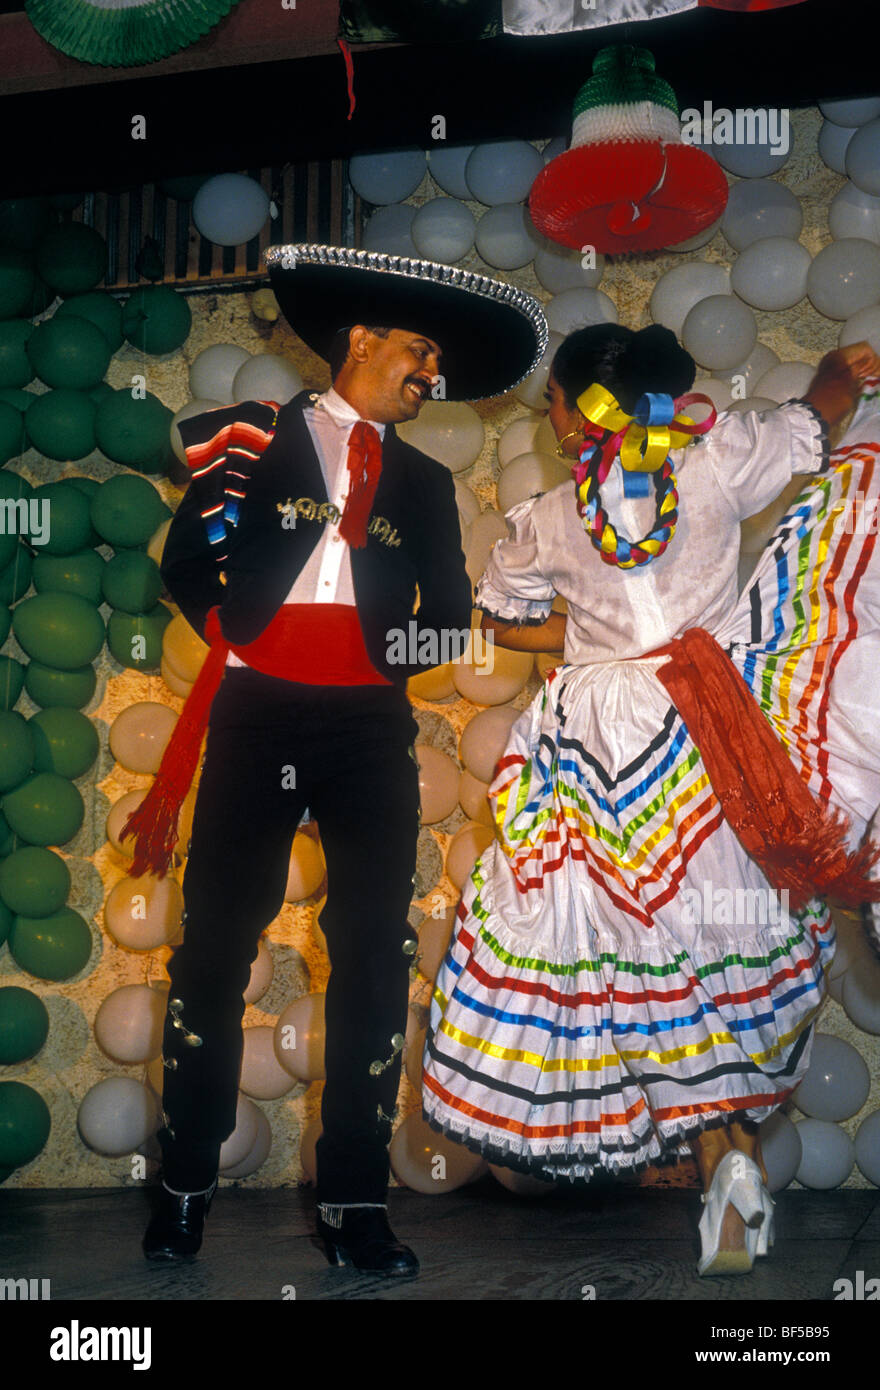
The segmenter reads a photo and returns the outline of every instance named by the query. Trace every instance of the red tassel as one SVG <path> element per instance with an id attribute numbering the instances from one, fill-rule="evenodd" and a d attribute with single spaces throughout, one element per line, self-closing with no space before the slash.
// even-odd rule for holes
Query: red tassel
<path id="1" fill-rule="evenodd" d="M 349 103 L 349 110 L 347 119 L 351 121 L 355 108 L 354 81 L 353 59 L 350 49 L 346 41 L 340 37 L 337 37 L 337 43 L 340 48 L 345 62 Z"/>

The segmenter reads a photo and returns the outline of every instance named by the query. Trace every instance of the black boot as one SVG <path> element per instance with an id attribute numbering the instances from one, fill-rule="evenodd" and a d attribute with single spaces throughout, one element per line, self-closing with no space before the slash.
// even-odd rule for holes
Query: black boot
<path id="1" fill-rule="evenodd" d="M 172 1261 L 192 1259 L 201 1247 L 204 1223 L 217 1187 L 216 1179 L 206 1192 L 192 1194 L 171 1192 L 163 1183 L 160 1192 L 160 1205 L 149 1224 L 143 1240 L 143 1249 L 147 1260 Z"/>
<path id="2" fill-rule="evenodd" d="M 352 1264 L 360 1270 L 395 1277 L 413 1277 L 419 1273 L 419 1261 L 411 1249 L 397 1241 L 389 1225 L 386 1208 L 382 1207 L 359 1207 L 341 1208 L 341 1226 L 332 1225 L 322 1217 L 319 1207 L 317 1230 L 330 1263 L 337 1266 Z"/>

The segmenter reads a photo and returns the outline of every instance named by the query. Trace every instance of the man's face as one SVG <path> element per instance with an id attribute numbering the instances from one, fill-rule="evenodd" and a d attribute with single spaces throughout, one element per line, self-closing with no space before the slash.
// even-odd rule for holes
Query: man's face
<path id="1" fill-rule="evenodd" d="M 386 338 L 370 333 L 366 341 L 365 359 L 357 363 L 358 389 L 367 405 L 366 416 L 382 423 L 396 423 L 416 418 L 423 403 L 428 398 L 439 371 L 441 350 L 437 343 L 423 335 L 400 329 L 392 329 Z"/>

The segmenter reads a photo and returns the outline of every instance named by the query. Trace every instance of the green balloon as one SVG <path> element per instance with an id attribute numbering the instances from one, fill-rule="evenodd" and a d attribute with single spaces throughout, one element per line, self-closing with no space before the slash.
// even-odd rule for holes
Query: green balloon
<path id="1" fill-rule="evenodd" d="M 39 505 L 38 520 L 44 532 L 39 538 L 31 529 L 31 544 L 39 549 L 40 553 L 64 556 L 72 554 L 87 546 L 92 534 L 90 514 L 90 500 L 80 490 L 62 482 L 45 484 L 37 489 L 35 498 Z"/>
<path id="2" fill-rule="evenodd" d="M 80 972 L 89 960 L 92 948 L 92 936 L 87 924 L 80 914 L 67 906 L 48 916 L 33 918 L 17 915 L 8 937 L 9 951 L 19 967 L 40 979 L 59 981 L 68 979 Z"/>
<path id="3" fill-rule="evenodd" d="M 98 406 L 95 425 L 97 443 L 102 452 L 114 462 L 137 468 L 147 462 L 168 442 L 173 414 L 154 394 L 148 392 L 143 398 L 133 397 L 130 390 L 121 390 L 104 399 Z"/>
<path id="4" fill-rule="evenodd" d="M 14 915 L 6 905 L 0 900 L 0 945 L 5 941 L 14 920 Z"/>
<path id="5" fill-rule="evenodd" d="M 31 918 L 49 917 L 63 907 L 70 891 L 71 882 L 70 873 L 64 860 L 52 850 L 38 847 L 27 846 L 16 850 L 0 863 L 0 898 L 10 913 Z"/>
<path id="6" fill-rule="evenodd" d="M 27 726 L 33 735 L 34 755 L 33 765 L 36 771 L 55 773 L 65 778 L 76 779 L 89 770 L 97 758 L 99 750 L 99 739 L 93 723 L 87 716 L 68 707 L 49 707 L 32 716 Z"/>
<path id="7" fill-rule="evenodd" d="M 5 402 L 0 402 L 0 466 L 12 458 L 18 457 L 29 447 L 23 414 L 13 406 Z"/>
<path id="8" fill-rule="evenodd" d="M 0 387 L 0 400 L 13 406 L 25 415 L 33 402 L 37 399 L 36 393 L 15 387 Z M 0 333 L 4 325 L 0 323 Z"/>
<path id="9" fill-rule="evenodd" d="M 92 549 L 84 548 L 67 555 L 60 556 L 41 554 L 35 558 L 33 568 L 33 582 L 37 592 L 64 592 L 78 595 L 97 607 L 103 601 L 102 586 L 102 574 L 106 564 L 103 558 Z M 85 498 L 88 510 L 88 496 L 82 491 L 81 496 Z"/>
<path id="10" fill-rule="evenodd" d="M 63 671 L 32 660 L 27 666 L 24 685 L 30 698 L 41 707 L 65 706 L 79 710 L 90 702 L 95 692 L 97 681 L 96 673 L 92 664 L 68 671 Z"/>
<path id="11" fill-rule="evenodd" d="M 25 197 L 0 201 L 0 241 L 24 250 L 32 248 L 49 229 L 53 221 L 48 200 L 43 197 Z"/>
<path id="12" fill-rule="evenodd" d="M 32 381 L 34 376 L 34 368 L 25 348 L 34 330 L 34 326 L 28 319 L 14 318 L 0 322 L 0 386 L 22 388 Z"/>
<path id="13" fill-rule="evenodd" d="M 49 1015 L 43 1002 L 33 991 L 14 986 L 0 988 L 0 1065 L 13 1065 L 33 1057 L 44 1046 L 49 1030 Z"/>
<path id="14" fill-rule="evenodd" d="M 0 571 L 4 570 L 13 560 L 19 546 L 18 533 L 10 531 L 7 535 L 5 531 L 0 536 Z M 0 518 L 5 519 L 5 509 L 0 511 Z M 0 640 L 5 641 L 9 629 Z"/>
<path id="15" fill-rule="evenodd" d="M 27 433 L 34 447 L 48 458 L 60 461 L 75 461 L 93 452 L 96 447 L 95 425 L 96 405 L 85 392 L 67 388 L 57 388 L 37 397 L 27 414 L 26 421 Z"/>
<path id="16" fill-rule="evenodd" d="M 154 485 L 146 479 L 133 475 L 119 475 L 104 482 L 92 500 L 91 509 L 92 524 L 103 540 L 116 548 L 136 547 L 148 541 L 165 518 L 171 514 Z"/>
<path id="17" fill-rule="evenodd" d="M 122 308 L 120 302 L 110 294 L 102 291 L 93 291 L 86 294 L 78 295 L 65 300 L 56 311 L 54 318 L 56 320 L 72 315 L 88 320 L 101 331 L 107 343 L 111 356 L 122 347 L 125 338 L 122 329 Z"/>
<path id="18" fill-rule="evenodd" d="M 193 200 L 198 191 L 211 175 L 207 174 L 197 174 L 188 176 L 175 176 L 160 180 L 158 186 L 165 195 L 179 201 L 189 202 Z"/>
<path id="19" fill-rule="evenodd" d="M 0 646 L 4 643 L 9 635 L 11 628 L 11 611 L 4 605 L 0 605 Z"/>
<path id="20" fill-rule="evenodd" d="M 22 475 L 9 468 L 2 468 L 0 472 L 0 498 L 28 498 L 32 496 L 34 491 L 32 484 Z"/>
<path id="21" fill-rule="evenodd" d="M 41 847 L 66 844 L 78 833 L 84 818 L 84 805 L 82 795 L 70 780 L 55 773 L 38 772 L 1 799 L 2 810 L 12 830 L 28 845 Z"/>
<path id="22" fill-rule="evenodd" d="M 109 365 L 111 354 L 108 341 L 98 326 L 86 319 L 71 315 L 56 316 L 37 325 L 26 344 L 27 353 L 39 378 L 50 387 L 84 390 L 92 388 L 102 381 Z"/>
<path id="23" fill-rule="evenodd" d="M 35 274 L 30 256 L 27 252 L 3 244 L 0 248 L 0 319 L 9 319 L 28 314 L 30 310 L 35 288 Z"/>
<path id="24" fill-rule="evenodd" d="M 20 697 L 24 683 L 25 671 L 23 665 L 13 658 L 0 654 L 0 710 L 11 710 Z"/>
<path id="25" fill-rule="evenodd" d="M 96 407 L 109 397 L 115 394 L 114 390 L 107 381 L 103 381 L 89 390 L 88 394 L 91 400 L 95 403 Z"/>
<path id="26" fill-rule="evenodd" d="M 95 659 L 100 652 L 105 638 L 104 624 L 100 614 L 92 604 L 77 595 L 66 593 L 39 593 L 18 605 L 13 615 L 13 630 L 17 640 L 31 658 L 46 665 L 69 671 L 79 668 Z"/>
<path id="27" fill-rule="evenodd" d="M 111 614 L 107 629 L 107 643 L 111 653 L 121 666 L 142 671 L 159 670 L 161 662 L 163 632 L 171 618 L 169 610 L 163 604 L 158 604 L 147 613 L 135 616 L 117 609 Z"/>
<path id="28" fill-rule="evenodd" d="M 33 319 L 44 313 L 50 306 L 56 298 L 56 292 L 35 272 L 34 281 L 34 287 L 29 303 L 24 311 L 27 316 Z"/>
<path id="29" fill-rule="evenodd" d="M 31 582 L 33 563 L 32 555 L 23 545 L 19 544 L 12 560 L 0 573 L 0 603 L 7 604 L 16 603 L 29 589 Z"/>
<path id="30" fill-rule="evenodd" d="M 102 579 L 104 598 L 110 606 L 130 614 L 144 614 L 155 607 L 163 586 L 158 564 L 149 556 L 136 551 L 123 551 L 114 556 L 105 566 Z"/>
<path id="31" fill-rule="evenodd" d="M 81 294 L 94 288 L 105 275 L 107 263 L 107 244 L 98 232 L 82 223 L 69 222 L 48 232 L 36 246 L 36 269 L 45 282 L 63 296 Z"/>
<path id="32" fill-rule="evenodd" d="M 154 285 L 135 289 L 123 309 L 123 331 L 129 342 L 142 351 L 155 355 L 171 353 L 180 347 L 189 335 L 192 322 L 191 310 L 184 296 L 168 286 Z"/>
<path id="33" fill-rule="evenodd" d="M 100 482 L 96 479 L 85 476 L 75 476 L 63 480 L 70 485 L 77 487 L 91 499 L 101 486 Z"/>
<path id="34" fill-rule="evenodd" d="M 53 210 L 71 212 L 80 206 L 84 200 L 84 195 L 81 193 L 57 193 L 48 196 L 49 205 Z"/>
<path id="35" fill-rule="evenodd" d="M 0 715 L 0 792 L 7 792 L 21 784 L 35 766 L 35 742 L 31 726 L 18 712 L 4 710 Z"/>
<path id="36" fill-rule="evenodd" d="M 32 1161 L 45 1147 L 51 1128 L 51 1115 L 45 1101 L 32 1087 L 16 1081 L 0 1081 L 0 1169 L 15 1169 Z"/>

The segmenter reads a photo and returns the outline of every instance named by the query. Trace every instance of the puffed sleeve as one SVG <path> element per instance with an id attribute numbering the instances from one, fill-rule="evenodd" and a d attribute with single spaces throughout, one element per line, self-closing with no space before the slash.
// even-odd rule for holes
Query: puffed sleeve
<path id="1" fill-rule="evenodd" d="M 723 413 L 695 453 L 695 463 L 711 468 L 717 482 L 740 521 L 759 512 L 777 497 L 794 475 L 820 471 L 829 462 L 828 430 L 819 412 L 807 402 L 792 400 L 766 412 Z"/>
<path id="2" fill-rule="evenodd" d="M 540 569 L 539 548 L 533 513 L 535 499 L 528 499 L 509 510 L 505 516 L 510 533 L 508 537 L 497 542 L 493 548 L 485 572 L 477 585 L 475 599 L 476 606 L 493 618 L 523 625 L 538 625 L 547 619 L 556 591 Z"/>

